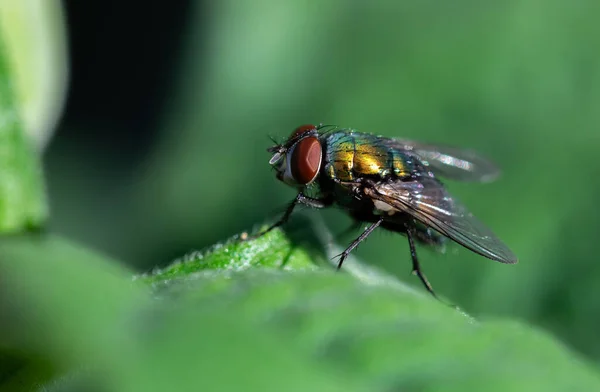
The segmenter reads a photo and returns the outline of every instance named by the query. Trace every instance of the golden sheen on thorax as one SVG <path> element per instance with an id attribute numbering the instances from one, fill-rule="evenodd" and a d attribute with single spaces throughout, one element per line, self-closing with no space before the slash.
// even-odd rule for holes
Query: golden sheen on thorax
<path id="1" fill-rule="evenodd" d="M 381 173 L 385 164 L 386 164 L 387 156 L 383 157 L 377 153 L 374 148 L 364 145 L 358 145 L 354 153 L 354 170 L 357 175 L 376 175 Z"/>

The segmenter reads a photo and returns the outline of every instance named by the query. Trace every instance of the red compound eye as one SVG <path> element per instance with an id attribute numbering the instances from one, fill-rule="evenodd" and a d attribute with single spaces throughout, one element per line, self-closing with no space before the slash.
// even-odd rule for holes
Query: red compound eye
<path id="1" fill-rule="evenodd" d="M 292 177 L 299 184 L 306 185 L 314 181 L 318 174 L 322 158 L 322 153 L 321 144 L 318 138 L 314 137 L 306 137 L 296 144 L 291 152 L 290 161 L 289 161 Z"/>
<path id="2" fill-rule="evenodd" d="M 290 139 L 292 139 L 296 137 L 305 133 L 310 132 L 316 130 L 316 126 L 308 124 L 307 125 L 303 125 L 296 128 L 292 134 L 291 133 Z"/>

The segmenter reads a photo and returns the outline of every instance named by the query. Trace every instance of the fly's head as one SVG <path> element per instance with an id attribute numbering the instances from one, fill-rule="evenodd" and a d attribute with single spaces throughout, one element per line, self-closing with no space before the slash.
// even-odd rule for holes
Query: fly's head
<path id="1" fill-rule="evenodd" d="M 313 125 L 304 125 L 295 129 L 294 131 L 285 143 L 271 147 L 267 151 L 274 154 L 268 163 L 275 169 L 277 178 L 290 186 L 302 188 L 312 183 L 318 176 L 322 160 L 323 153 L 317 127 Z"/>

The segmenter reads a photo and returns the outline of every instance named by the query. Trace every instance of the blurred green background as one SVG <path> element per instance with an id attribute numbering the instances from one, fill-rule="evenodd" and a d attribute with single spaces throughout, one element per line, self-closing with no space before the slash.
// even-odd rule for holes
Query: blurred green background
<path id="1" fill-rule="evenodd" d="M 476 316 L 503 315 L 528 321 L 551 331 L 593 359 L 600 360 L 600 306 L 597 296 L 600 274 L 596 243 L 600 222 L 597 206 L 600 138 L 600 3 L 594 0 L 566 2 L 560 0 L 456 1 L 236 1 L 183 0 L 169 4 L 156 0 L 132 2 L 91 1 L 63 3 L 69 64 L 48 64 L 68 71 L 69 82 L 64 111 L 44 154 L 51 209 L 51 230 L 96 248 L 145 272 L 193 249 L 199 249 L 272 218 L 295 194 L 275 179 L 267 161 L 268 134 L 284 138 L 299 124 L 324 122 L 386 135 L 474 148 L 494 160 L 504 169 L 501 179 L 487 185 L 448 183 L 448 187 L 504 240 L 521 259 L 516 266 L 500 265 L 461 249 L 440 256 L 421 248 L 422 265 L 437 291 Z M 382 267 L 418 288 L 419 282 L 410 275 L 410 260 L 405 238 L 378 232 L 356 251 L 364 261 Z M 334 234 L 343 230 L 350 221 L 338 211 L 310 212 L 323 215 Z M 56 86 L 54 102 L 61 102 L 63 90 Z"/>

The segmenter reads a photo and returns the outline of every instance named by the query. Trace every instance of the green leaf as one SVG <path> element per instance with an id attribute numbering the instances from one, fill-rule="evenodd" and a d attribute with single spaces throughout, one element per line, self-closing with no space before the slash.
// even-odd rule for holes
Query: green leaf
<path id="1" fill-rule="evenodd" d="M 41 226 L 47 215 L 47 207 L 42 175 L 39 159 L 24 131 L 18 106 L 14 97 L 14 84 L 11 70 L 8 64 L 5 47 L 0 36 L 0 233 L 14 233 Z"/>
<path id="2" fill-rule="evenodd" d="M 11 321 L 0 325 L 0 346 L 16 349 L 27 349 L 41 356 L 49 356 L 60 360 L 57 365 L 69 364 L 71 359 L 101 354 L 105 348 L 106 342 L 114 338 L 116 322 L 132 306 L 132 302 L 143 297 L 144 288 L 131 282 L 131 272 L 112 260 L 55 236 L 31 234 L 0 238 L 0 297 L 4 299 L 0 304 L 0 319 Z"/>
<path id="3" fill-rule="evenodd" d="M 176 302 L 178 307 L 200 313 L 203 321 L 224 314 L 242 315 L 240 319 L 286 344 L 290 350 L 295 349 L 299 357 L 325 364 L 351 378 L 353 387 L 369 390 L 525 390 L 537 389 L 558 390 L 600 387 L 600 378 L 595 369 L 550 336 L 529 326 L 512 321 L 478 321 L 406 286 L 386 275 L 351 258 L 345 266 L 355 278 L 325 270 L 306 269 L 305 263 L 296 268 L 289 263 L 284 270 L 270 256 L 279 254 L 280 265 L 285 258 L 281 256 L 300 252 L 298 258 L 319 253 L 294 248 L 299 239 L 291 239 L 278 229 L 254 241 L 242 242 L 236 237 L 203 253 L 197 253 L 143 279 L 153 284 L 166 309 Z M 321 222 L 317 221 L 310 226 L 316 237 L 321 238 L 325 253 L 317 264 L 339 252 Z M 195 327 L 190 320 L 190 330 L 201 328 L 202 320 Z M 248 268 L 267 265 L 276 269 Z M 238 352 L 244 351 L 243 345 L 238 343 Z M 169 318 L 160 313 L 159 319 Z M 269 261 L 263 264 L 262 257 Z"/>
<path id="4" fill-rule="evenodd" d="M 171 315 L 184 311 L 196 314 L 197 318 L 186 319 L 184 331 L 201 333 L 207 320 L 218 320 L 229 315 L 232 325 L 266 333 L 272 346 L 285 346 L 297 359 L 297 363 L 319 363 L 322 371 L 345 375 L 355 390 L 486 390 L 496 391 L 517 390 L 586 390 L 600 387 L 600 379 L 595 369 L 554 339 L 528 326 L 509 321 L 493 321 L 477 322 L 432 299 L 384 285 L 366 285 L 344 274 L 313 271 L 292 273 L 279 271 L 255 270 L 223 276 L 198 276 L 185 280 L 161 293 L 163 313 L 154 311 L 150 324 L 158 325 L 144 345 L 148 350 L 147 358 L 154 358 L 151 342 L 167 335 L 174 341 L 182 339 L 201 350 L 199 339 L 188 339 L 191 335 L 158 320 L 171 320 Z M 225 335 L 214 344 L 229 355 L 228 366 L 240 366 L 234 358 L 254 353 L 264 366 L 279 374 L 289 371 L 268 359 L 249 342 L 231 341 Z M 310 390 L 316 387 L 307 381 L 304 386 Z M 235 336 L 235 327 L 226 330 Z"/>
<path id="5" fill-rule="evenodd" d="M 6 58 L 11 69 L 15 98 L 21 112 L 25 132 L 40 149 L 48 142 L 61 112 L 66 96 L 68 66 L 67 65 L 66 30 L 63 14 L 63 2 L 59 0 L 24 0 L 12 1 L 3 1 L 0 10 L 0 35 L 4 38 Z"/>
<path id="6" fill-rule="evenodd" d="M 310 262 L 319 251 L 302 245 L 302 241 L 277 230 L 259 239 L 242 242 L 237 236 L 203 253 L 198 252 L 172 266 L 132 281 L 129 272 L 113 261 L 55 237 L 33 236 L 0 239 L 0 295 L 8 300 L 0 304 L 0 319 L 9 321 L 0 325 L 0 347 L 9 348 L 31 362 L 31 375 L 37 368 L 54 370 L 53 390 L 61 390 L 61 376 L 80 375 L 79 382 L 120 391 L 209 390 L 232 391 L 244 390 L 277 391 L 331 390 L 358 391 L 416 390 L 446 391 L 479 390 L 597 390 L 600 386 L 598 371 L 555 339 L 534 328 L 512 321 L 477 321 L 430 297 L 409 289 L 381 273 L 358 268 L 361 263 L 354 258 L 340 274 L 332 268 L 315 268 L 337 250 L 331 249 Z"/>
<path id="7" fill-rule="evenodd" d="M 316 267 L 318 255 L 310 253 L 306 248 L 296 246 L 293 241 L 280 230 L 274 230 L 261 237 L 251 241 L 242 240 L 249 235 L 245 233 L 240 236 L 235 236 L 224 243 L 216 245 L 202 252 L 196 251 L 176 260 L 164 269 L 157 269 L 151 273 L 140 277 L 144 281 L 155 284 L 164 283 L 174 279 L 187 277 L 196 272 L 211 270 L 226 271 L 241 271 L 251 268 L 280 268 L 285 270 L 308 269 Z M 319 264 L 324 264 L 322 259 Z"/>

